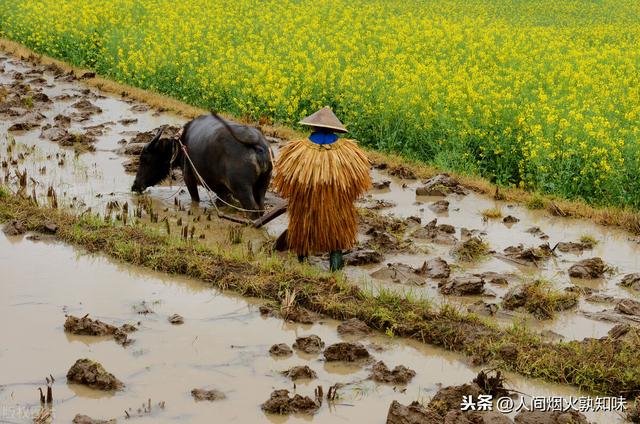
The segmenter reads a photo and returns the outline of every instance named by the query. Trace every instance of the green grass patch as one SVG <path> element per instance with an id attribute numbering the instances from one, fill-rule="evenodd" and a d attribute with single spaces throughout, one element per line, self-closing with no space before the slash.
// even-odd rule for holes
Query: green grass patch
<path id="1" fill-rule="evenodd" d="M 505 297 L 503 301 L 503 308 L 511 310 L 521 307 L 539 319 L 550 319 L 554 317 L 556 312 L 566 310 L 575 307 L 578 302 L 578 294 L 576 293 L 558 290 L 553 289 L 551 282 L 544 280 L 535 280 L 537 281 L 513 288 Z"/>
<path id="2" fill-rule="evenodd" d="M 532 210 L 536 210 L 543 209 L 545 206 L 545 201 L 543 197 L 539 195 L 535 195 L 529 199 L 526 203 L 527 208 Z"/>
<path id="3" fill-rule="evenodd" d="M 591 235 L 587 234 L 585 234 L 580 237 L 580 242 L 587 246 L 592 247 L 596 246 L 599 243 L 597 239 Z"/>
<path id="4" fill-rule="evenodd" d="M 489 253 L 490 249 L 489 244 L 480 238 L 478 237 L 473 237 L 456 245 L 453 250 L 453 255 L 458 259 L 464 262 L 472 262 L 477 261 L 485 257 Z"/>
<path id="5" fill-rule="evenodd" d="M 500 208 L 496 207 L 487 209 L 481 211 L 481 215 L 485 218 L 494 219 L 501 218 L 502 216 L 502 212 Z"/>

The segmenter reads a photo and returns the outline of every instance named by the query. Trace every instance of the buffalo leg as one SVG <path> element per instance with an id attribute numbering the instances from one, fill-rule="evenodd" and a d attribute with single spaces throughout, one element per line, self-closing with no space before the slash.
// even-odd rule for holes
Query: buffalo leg
<path id="1" fill-rule="evenodd" d="M 192 168 L 189 164 L 185 164 L 183 171 L 183 178 L 193 202 L 200 202 L 198 190 L 198 183 L 194 172 Z"/>
<path id="2" fill-rule="evenodd" d="M 260 210 L 264 210 L 264 201 L 265 197 L 271 178 L 271 171 L 261 174 L 253 188 L 254 199 Z"/>
<path id="3" fill-rule="evenodd" d="M 227 187 L 223 185 L 216 185 L 211 187 L 216 194 L 218 198 L 215 203 L 219 206 L 224 206 L 228 204 L 233 204 L 233 198 L 231 193 Z"/>
<path id="4" fill-rule="evenodd" d="M 244 209 L 253 210 L 259 209 L 258 205 L 255 201 L 253 191 L 251 187 L 242 187 L 233 190 L 234 197 L 239 200 L 241 204 Z M 256 219 L 261 216 L 261 212 L 247 212 L 252 219 Z"/>

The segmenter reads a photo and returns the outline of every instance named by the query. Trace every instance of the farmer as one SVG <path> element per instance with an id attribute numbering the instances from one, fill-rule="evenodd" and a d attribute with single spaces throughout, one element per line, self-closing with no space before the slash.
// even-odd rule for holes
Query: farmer
<path id="1" fill-rule="evenodd" d="M 357 212 L 353 202 L 372 186 L 369 173 L 370 163 L 368 159 L 353 140 L 338 137 L 335 133 L 347 133 L 346 129 L 328 106 L 301 120 L 300 124 L 311 127 L 313 133 L 307 138 L 294 141 L 283 147 L 275 167 L 274 187 L 279 194 L 288 200 L 289 221 L 287 243 L 290 250 L 296 252 L 301 263 L 308 255 L 326 252 L 330 252 L 330 270 L 335 271 L 343 267 L 342 251 L 353 247 L 356 241 L 357 225 Z"/>

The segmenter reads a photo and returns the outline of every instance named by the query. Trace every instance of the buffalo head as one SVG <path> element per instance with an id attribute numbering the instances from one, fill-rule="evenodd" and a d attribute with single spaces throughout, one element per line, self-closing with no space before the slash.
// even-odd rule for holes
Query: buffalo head
<path id="1" fill-rule="evenodd" d="M 132 191 L 141 193 L 147 188 L 155 185 L 159 183 L 169 175 L 172 164 L 173 155 L 177 147 L 174 140 L 168 139 L 160 139 L 163 131 L 161 127 L 153 138 L 143 149 L 140 155 L 138 168 L 134 182 L 132 186 Z"/>

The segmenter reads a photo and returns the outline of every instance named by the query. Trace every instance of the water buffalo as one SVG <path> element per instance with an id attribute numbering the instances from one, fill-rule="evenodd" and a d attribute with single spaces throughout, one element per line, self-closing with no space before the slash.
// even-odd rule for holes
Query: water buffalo
<path id="1" fill-rule="evenodd" d="M 272 171 L 271 151 L 267 141 L 258 129 L 226 121 L 214 113 L 201 116 L 189 122 L 184 126 L 180 139 L 186 147 L 188 154 L 196 169 L 208 186 L 225 202 L 232 202 L 232 195 L 239 201 L 244 209 L 253 210 L 263 210 L 265 194 L 270 182 Z M 177 140 L 161 138 L 162 129 L 152 139 L 144 148 L 140 156 L 140 162 L 132 188 L 133 191 L 141 192 L 165 179 L 173 168 L 181 167 L 183 173 L 183 177 L 193 202 L 200 202 L 197 186 L 199 182 L 189 162 L 179 147 Z M 263 213 L 253 212 L 249 215 L 254 218 L 258 217 Z"/>

